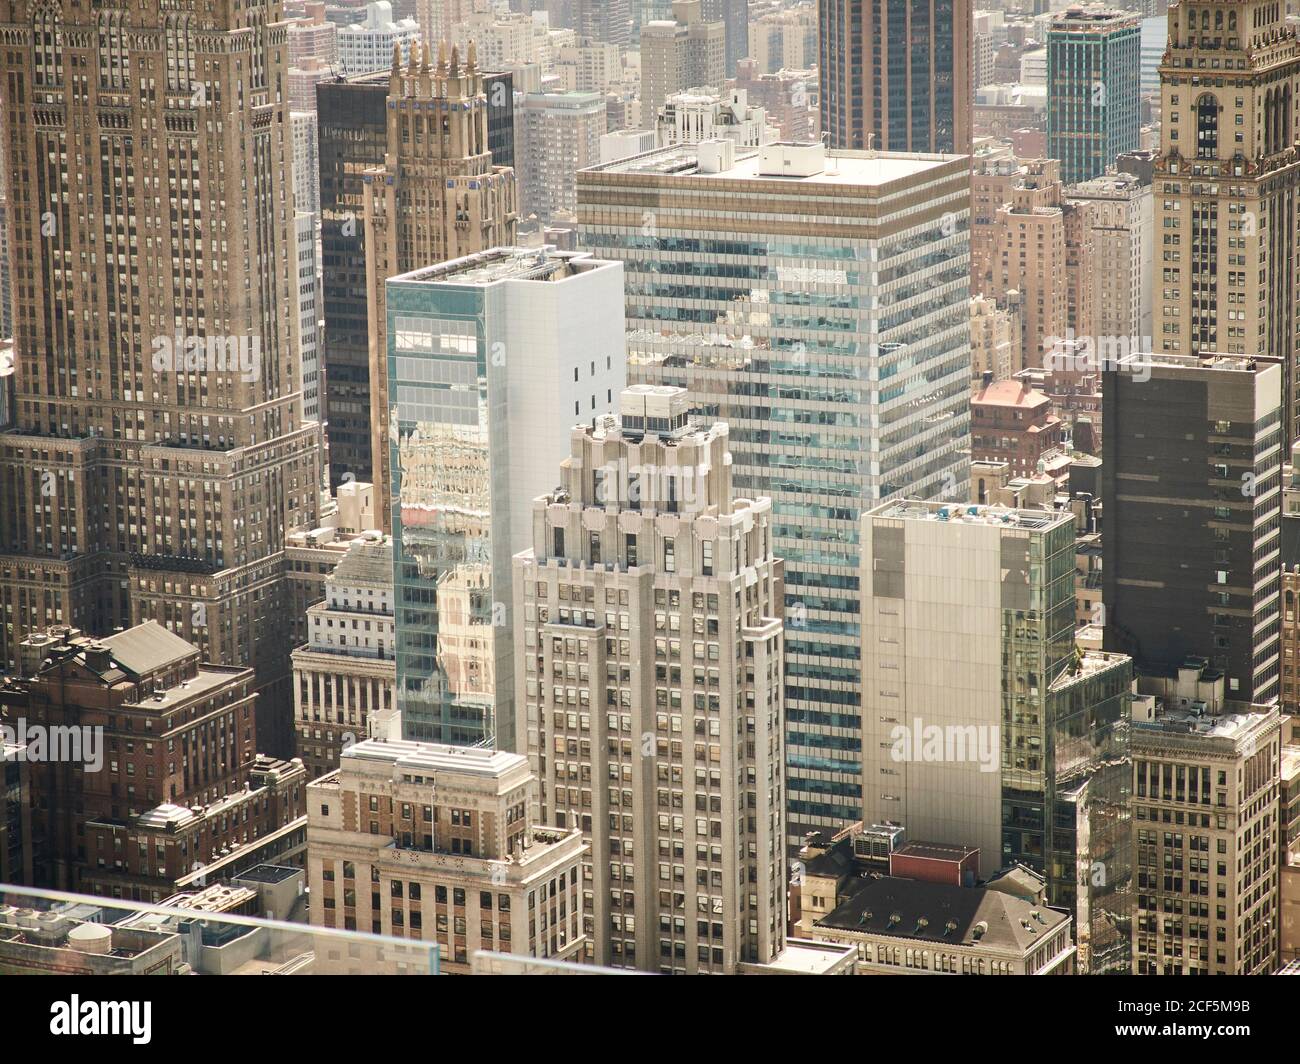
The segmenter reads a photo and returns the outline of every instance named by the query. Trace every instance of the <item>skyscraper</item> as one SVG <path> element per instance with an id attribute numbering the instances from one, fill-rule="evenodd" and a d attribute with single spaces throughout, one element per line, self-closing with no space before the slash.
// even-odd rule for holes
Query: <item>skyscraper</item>
<path id="1" fill-rule="evenodd" d="M 970 151 L 972 127 L 971 64 L 972 8 L 969 0 L 818 0 L 820 37 L 821 127 L 831 147 L 845 149 L 875 148 L 892 151 L 963 153 Z"/>
<path id="2" fill-rule="evenodd" d="M 522 636 L 515 647 L 519 739 L 541 780 L 542 817 L 559 829 L 580 827 L 591 847 L 584 870 L 584 922 L 596 963 L 665 972 L 734 974 L 738 963 L 769 963 L 785 946 L 786 892 L 782 763 L 782 562 L 773 556 L 772 502 L 733 492 L 727 425 L 691 429 L 688 396 L 683 389 L 640 385 L 621 393 L 620 416 L 573 432 L 570 455 L 560 466 L 560 485 L 533 502 L 531 547 L 514 558 L 514 602 Z"/>
<path id="3" fill-rule="evenodd" d="M 1083 970 L 1128 970 L 1128 705 L 1133 663 L 1124 655 L 1089 654 L 1077 661 L 1074 643 L 1074 518 L 1072 512 L 891 501 L 862 515 L 863 645 L 862 773 L 865 823 L 901 823 L 911 837 L 979 847 L 981 876 L 1019 862 L 1045 875 L 1049 902 L 1075 912 Z"/>
<path id="4" fill-rule="evenodd" d="M 773 498 L 773 550 L 786 564 L 789 846 L 815 827 L 840 827 L 862 817 L 858 515 L 866 508 L 903 493 L 960 499 L 967 497 L 970 375 L 968 163 L 963 157 L 825 152 L 820 145 L 769 144 L 751 152 L 719 141 L 673 147 L 579 173 L 580 238 L 594 253 L 626 262 L 629 373 L 634 382 L 686 387 L 696 414 L 728 423 L 737 492 Z"/>
<path id="5" fill-rule="evenodd" d="M 640 40 L 641 76 L 641 124 L 643 128 L 653 128 L 659 111 L 670 95 L 695 87 L 707 87 L 722 91 L 727 77 L 725 31 L 723 23 L 706 19 L 702 10 L 702 0 L 673 0 L 671 20 L 658 20 L 642 26 Z"/>
<path id="6" fill-rule="evenodd" d="M 321 237 L 324 268 L 322 291 L 326 326 L 323 358 L 331 479 L 335 487 L 346 477 L 365 482 L 373 478 L 370 419 L 369 304 L 366 285 L 365 198 L 364 171 L 383 166 L 388 142 L 386 115 L 391 73 L 386 72 L 347 79 L 335 79 L 317 86 L 320 157 Z M 488 105 L 488 143 L 494 166 L 513 166 L 514 148 L 512 79 L 509 73 L 483 75 Z"/>
<path id="7" fill-rule="evenodd" d="M 1224 0 L 1170 7 L 1167 59 L 1160 67 L 1162 131 L 1155 176 L 1155 233 L 1159 234 L 1154 320 L 1159 324 L 1158 351 L 1174 354 L 1262 355 L 1280 359 L 1283 370 L 1284 449 L 1300 435 L 1295 354 L 1298 229 L 1295 221 L 1300 180 L 1300 158 L 1295 151 L 1293 88 L 1300 77 L 1300 44 L 1283 8 L 1273 3 L 1246 7 Z"/>
<path id="8" fill-rule="evenodd" d="M 1062 179 L 1069 185 L 1100 176 L 1114 166 L 1118 154 L 1138 149 L 1141 120 L 1139 102 L 1141 44 L 1139 19 L 1128 12 L 1072 8 L 1056 16 L 1047 34 L 1048 154 L 1062 163 Z"/>
<path id="9" fill-rule="evenodd" d="M 721 23 L 724 27 L 725 46 L 724 59 L 726 77 L 735 77 L 737 62 L 749 54 L 749 0 L 702 0 L 705 21 Z"/>
<path id="10" fill-rule="evenodd" d="M 283 617 L 283 538 L 292 527 L 316 523 L 321 428 L 302 419 L 298 338 L 297 254 L 292 206 L 290 122 L 281 84 L 287 63 L 286 25 L 274 0 L 191 13 L 24 2 L 11 5 L 11 19 L 35 30 L 8 51 L 4 123 L 15 261 L 23 262 L 24 282 L 15 288 L 16 427 L 0 436 L 0 659 L 13 664 L 17 642 L 32 629 L 57 621 L 103 635 L 152 618 L 193 643 L 207 662 L 256 668 L 260 720 L 273 727 L 287 708 L 289 654 Z M 98 70 L 93 93 L 74 69 Z M 93 148 L 75 129 L 96 129 Z M 91 268 L 92 255 L 112 270 Z"/>
<path id="11" fill-rule="evenodd" d="M 1133 925 L 1133 972 L 1142 975 L 1228 975 L 1268 973 L 1276 965 L 1279 919 L 1279 795 L 1281 720 L 1277 707 L 1225 699 L 1222 674 L 1195 660 L 1183 663 L 1169 678 L 1160 696 L 1143 696 L 1134 704 L 1132 734 L 1133 871 L 1136 900 Z"/>
<path id="12" fill-rule="evenodd" d="M 523 96 L 520 111 L 519 175 L 521 188 L 522 214 L 526 219 L 535 216 L 543 229 L 559 216 L 571 216 L 576 213 L 576 172 L 600 161 L 600 139 L 606 132 L 606 110 L 604 97 L 600 92 L 574 92 L 530 93 Z"/>
<path id="13" fill-rule="evenodd" d="M 387 143 L 385 116 L 388 76 L 380 74 L 357 79 L 328 81 L 317 86 L 319 137 L 322 254 L 323 260 L 322 295 L 325 326 L 322 360 L 324 371 L 324 406 L 329 426 L 331 483 L 336 487 L 344 476 L 368 482 L 372 475 L 369 394 L 369 329 L 364 218 L 364 170 L 382 164 Z"/>
<path id="14" fill-rule="evenodd" d="M 597 41 L 623 47 L 631 43 L 632 20 L 630 0 L 575 0 L 575 20 L 577 33 L 580 38 L 587 37 Z"/>
<path id="15" fill-rule="evenodd" d="M 448 55 L 440 43 L 436 67 L 431 67 L 427 44 L 418 63 L 414 52 L 407 72 L 400 70 L 395 52 L 387 99 L 387 150 L 383 166 L 365 173 L 366 288 L 368 297 L 371 455 L 383 531 L 392 531 L 393 496 L 389 466 L 390 408 L 388 392 L 386 278 L 513 242 L 518 218 L 514 170 L 494 165 L 488 145 L 488 102 L 472 42 L 463 67 L 457 47 Z"/>
<path id="16" fill-rule="evenodd" d="M 494 739 L 502 749 L 511 749 L 515 738 L 510 558 L 530 543 L 530 500 L 551 487 L 573 426 L 609 412 L 625 382 L 622 265 L 547 249 L 497 249 L 388 280 L 388 365 L 394 410 L 392 450 L 398 706 L 407 738 L 462 743 Z"/>
<path id="17" fill-rule="evenodd" d="M 1143 338 L 1140 347 L 1144 352 L 1152 346 L 1153 230 L 1153 187 L 1130 173 L 1111 173 L 1066 189 L 1067 203 L 1084 209 L 1083 227 L 1090 233 L 1092 248 L 1091 277 L 1080 277 L 1081 284 L 1091 282 L 1093 289 L 1094 336 Z"/>
<path id="18" fill-rule="evenodd" d="M 1166 675 L 1190 657 L 1204 658 L 1226 678 L 1226 698 L 1264 704 L 1280 698 L 1280 582 L 1283 437 L 1281 418 L 1282 368 L 1272 361 L 1234 356 L 1155 355 L 1123 358 L 1103 379 L 1103 509 L 1105 513 L 1103 595 L 1106 646 L 1132 655 L 1139 674 Z"/>

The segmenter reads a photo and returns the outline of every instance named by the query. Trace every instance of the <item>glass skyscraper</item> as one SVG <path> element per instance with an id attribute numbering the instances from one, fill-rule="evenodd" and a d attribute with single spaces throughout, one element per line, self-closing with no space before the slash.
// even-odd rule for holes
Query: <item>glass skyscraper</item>
<path id="1" fill-rule="evenodd" d="M 1074 640 L 1075 519 L 1070 512 L 904 502 L 882 504 L 862 517 L 864 822 L 902 824 L 911 838 L 957 840 L 979 849 L 982 876 L 1020 863 L 1045 876 L 1048 903 L 1075 912 L 1082 971 L 1128 971 L 1131 872 L 1130 867 L 1128 720 L 1134 667 L 1128 655 L 1076 651 Z"/>
<path id="2" fill-rule="evenodd" d="M 862 816 L 858 516 L 865 508 L 902 493 L 965 499 L 969 480 L 969 172 L 964 157 L 825 152 L 820 145 L 775 144 L 737 153 L 728 141 L 671 148 L 579 172 L 579 237 L 587 249 L 626 264 L 629 376 L 632 382 L 685 387 L 697 416 L 729 424 L 736 490 L 774 499 L 775 554 L 785 560 L 788 845 L 794 850 L 806 831 L 853 822 Z"/>
<path id="3" fill-rule="evenodd" d="M 1055 17 L 1047 33 L 1048 157 L 1060 159 L 1063 182 L 1073 184 L 1099 176 L 1114 167 L 1117 156 L 1140 147 L 1141 27 L 1138 16 L 1125 12 L 1073 8 Z"/>
<path id="4" fill-rule="evenodd" d="M 553 487 L 557 467 L 568 451 L 571 428 L 612 412 L 625 380 L 621 266 L 575 253 L 515 248 L 494 250 L 388 279 L 388 371 L 393 414 L 390 438 L 398 706 L 405 736 L 413 740 L 513 745 L 513 657 L 510 616 L 512 555 L 529 544 L 531 500 Z"/>

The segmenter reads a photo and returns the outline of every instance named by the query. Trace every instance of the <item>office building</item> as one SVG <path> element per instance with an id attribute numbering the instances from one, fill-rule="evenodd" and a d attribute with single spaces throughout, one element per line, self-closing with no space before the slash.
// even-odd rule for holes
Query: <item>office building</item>
<path id="1" fill-rule="evenodd" d="M 393 602 L 392 541 L 373 533 L 353 541 L 343 558 L 325 580 L 325 598 L 307 609 L 309 640 L 293 652 L 296 752 L 313 780 L 338 767 L 340 752 L 369 734 L 369 723 L 376 714 L 395 707 L 395 628 Z"/>
<path id="2" fill-rule="evenodd" d="M 365 170 L 383 166 L 388 144 L 386 108 L 391 74 L 387 72 L 350 79 L 334 79 L 319 86 L 320 174 L 322 209 L 321 239 L 325 268 L 322 290 L 326 326 L 324 348 L 325 382 L 332 486 L 336 488 L 348 477 L 369 482 L 372 477 L 370 402 L 369 312 L 366 283 Z M 514 165 L 513 98 L 509 74 L 485 74 L 482 86 L 487 103 L 487 139 L 494 166 Z"/>
<path id="3" fill-rule="evenodd" d="M 1133 928 L 1133 972 L 1140 975 L 1225 975 L 1266 974 L 1276 968 L 1279 915 L 1279 816 L 1280 716 L 1276 707 L 1224 699 L 1223 675 L 1193 659 L 1187 662 L 1158 691 L 1134 702 L 1132 731 L 1133 881 L 1135 900 Z"/>
<path id="4" fill-rule="evenodd" d="M 323 353 L 324 375 L 324 404 L 329 427 L 331 485 L 337 488 L 345 476 L 368 482 L 372 476 L 370 414 L 369 314 L 366 281 L 366 253 L 364 171 L 382 164 L 387 146 L 386 111 L 389 75 L 383 74 L 357 79 L 328 81 L 317 87 L 323 268 L 322 291 L 325 326 Z"/>
<path id="5" fill-rule="evenodd" d="M 397 698 L 407 738 L 464 744 L 493 739 L 502 750 L 515 748 L 510 558 L 531 542 L 531 500 L 552 486 L 573 426 L 610 412 L 626 380 L 622 266 L 580 254 L 544 249 L 501 248 L 389 279 L 387 287 L 390 386 L 395 410 L 392 441 L 395 598 L 397 633 Z"/>
<path id="6" fill-rule="evenodd" d="M 1168 13 L 1159 14 L 1142 18 L 1140 25 L 1140 92 L 1142 97 L 1158 100 L 1160 96 L 1160 75 L 1159 71 L 1169 39 Z"/>
<path id="7" fill-rule="evenodd" d="M 861 818 L 860 724 L 858 518 L 864 508 L 902 493 L 965 499 L 968 477 L 970 364 L 968 225 L 969 165 L 963 157 L 825 152 L 820 145 L 768 144 L 756 151 L 737 151 L 727 141 L 669 148 L 579 173 L 580 238 L 595 254 L 625 260 L 628 273 L 627 329 L 631 381 L 688 388 L 695 413 L 729 424 L 736 489 L 748 496 L 773 498 L 775 552 L 786 564 L 789 837 L 791 851 L 815 827 L 839 827 Z"/>
<path id="8" fill-rule="evenodd" d="M 622 54 L 618 46 L 599 42 L 589 38 L 579 38 L 574 44 L 559 47 L 553 61 L 552 68 L 560 91 L 600 92 L 614 91 L 623 80 L 624 74 Z"/>
<path id="9" fill-rule="evenodd" d="M 652 128 L 660 110 L 671 95 L 696 87 L 722 89 L 727 77 L 725 27 L 722 22 L 706 20 L 701 0 L 673 0 L 671 20 L 657 20 L 641 26 L 640 39 L 641 83 L 640 107 L 642 126 Z"/>
<path id="10" fill-rule="evenodd" d="M 340 72 L 345 76 L 354 76 L 383 71 L 392 63 L 395 48 L 399 50 L 403 64 L 408 62 L 413 49 L 418 48 L 420 42 L 419 25 L 413 18 L 394 20 L 392 4 L 387 0 L 375 0 L 367 5 L 364 21 L 343 26 L 337 30 L 336 41 Z"/>
<path id="11" fill-rule="evenodd" d="M 1126 724 L 1133 663 L 1123 655 L 1090 654 L 1078 659 L 1074 645 L 1074 516 L 1069 512 L 898 501 L 873 508 L 862 517 L 863 644 L 862 773 L 864 822 L 901 824 L 913 836 L 979 848 L 981 877 L 1018 862 L 1045 875 L 1048 901 L 1076 913 L 1083 971 L 1127 969 L 1128 943 L 1115 929 L 1127 919 Z M 1080 877 L 1094 863 L 1106 866 L 1100 881 Z"/>
<path id="12" fill-rule="evenodd" d="M 1063 179 L 1068 185 L 1090 180 L 1113 168 L 1118 154 L 1140 148 L 1140 24 L 1137 16 L 1121 11 L 1073 7 L 1054 17 L 1047 34 L 1047 115 L 1048 155 L 1061 161 Z"/>
<path id="13" fill-rule="evenodd" d="M 388 81 L 387 146 L 383 166 L 364 172 L 366 279 L 369 331 L 369 386 L 372 469 L 378 495 L 381 528 L 389 533 L 395 497 L 389 468 L 390 414 L 386 296 L 388 278 L 515 241 L 517 206 L 514 170 L 494 165 L 487 141 L 489 104 L 472 42 L 463 67 L 458 49 L 440 45 L 436 66 L 431 66 L 427 45 L 418 63 L 413 59 L 406 72 L 394 64 Z M 434 136 L 429 124 L 432 113 L 443 114 L 447 130 Z"/>
<path id="14" fill-rule="evenodd" d="M 537 780 L 524 756 L 500 751 L 401 741 L 391 735 L 360 742 L 343 753 L 339 769 L 308 785 L 309 869 L 313 925 L 355 930 L 437 944 L 439 972 L 469 974 L 471 954 L 482 950 L 564 961 L 581 959 L 587 940 L 582 921 L 581 891 L 590 888 L 579 876 L 587 851 L 579 830 L 546 828 L 537 822 Z"/>
<path id="15" fill-rule="evenodd" d="M 971 57 L 972 11 L 969 0 L 904 0 L 818 0 L 820 40 L 821 127 L 833 148 L 965 154 L 970 151 L 972 132 Z"/>
<path id="16" fill-rule="evenodd" d="M 1300 51 L 1280 5 L 1244 9 L 1223 0 L 1181 6 L 1169 8 L 1167 61 L 1161 64 L 1161 142 L 1155 169 L 1155 232 L 1160 235 L 1155 321 L 1159 323 L 1158 351 L 1207 358 L 1216 353 L 1276 358 L 1283 368 L 1283 448 L 1300 436 L 1299 381 L 1295 372 L 1298 229 L 1293 220 L 1300 183 L 1300 161 L 1290 127 L 1293 104 L 1286 87 L 1300 77 Z M 1211 82 L 1201 71 L 1207 67 L 1216 71 Z"/>
<path id="17" fill-rule="evenodd" d="M 153 619 L 197 645 L 205 662 L 256 669 L 261 721 L 271 734 L 289 718 L 289 653 L 283 621 L 283 539 L 288 528 L 316 521 L 321 428 L 302 417 L 288 103 L 274 89 L 285 73 L 287 30 L 278 3 L 256 1 L 183 21 L 155 6 L 124 15 L 70 3 L 16 6 L 14 21 L 49 27 L 11 46 L 6 62 L 13 82 L 30 88 L 4 95 L 12 263 L 23 263 L 24 283 L 14 289 L 15 425 L 0 435 L 0 657 L 11 669 L 25 634 L 56 622 L 101 634 Z M 75 65 L 99 72 L 94 94 L 63 73 Z M 72 266 L 93 245 L 113 271 Z M 29 90 L 40 95 L 48 121 L 33 122 Z M 156 70 L 156 91 L 139 92 L 139 71 Z M 97 129 L 93 152 L 67 131 Z M 158 183 L 159 195 L 119 193 L 133 179 L 139 189 Z M 244 122 L 226 120 L 235 99 L 243 99 Z M 119 117 L 103 126 L 104 107 Z"/>
<path id="18" fill-rule="evenodd" d="M 1121 358 L 1114 372 L 1103 373 L 1103 505 L 1105 516 L 1103 591 L 1107 648 L 1130 653 L 1140 674 L 1166 675 L 1190 657 L 1204 658 L 1226 677 L 1227 698 L 1267 704 L 1280 698 L 1280 535 L 1284 449 L 1281 419 L 1282 368 L 1272 361 L 1229 356 L 1198 357 L 1156 354 Z"/>
<path id="19" fill-rule="evenodd" d="M 663 972 L 733 973 L 739 963 L 770 963 L 786 945 L 782 704 L 782 563 L 774 556 L 771 500 L 741 496 L 733 487 L 727 425 L 691 429 L 688 396 L 683 389 L 640 385 L 622 392 L 619 415 L 573 431 L 570 456 L 560 465 L 560 486 L 532 503 L 532 546 L 514 559 L 514 604 L 522 629 L 515 648 L 518 745 L 527 751 L 541 780 L 542 818 L 560 828 L 580 827 L 590 844 L 583 913 L 595 963 Z"/>
<path id="20" fill-rule="evenodd" d="M 301 64 L 290 67 L 286 75 L 290 113 L 308 113 L 316 109 L 317 97 L 317 85 L 334 80 L 337 76 L 338 64 L 326 64 L 320 60 L 308 57 L 301 60 Z"/>

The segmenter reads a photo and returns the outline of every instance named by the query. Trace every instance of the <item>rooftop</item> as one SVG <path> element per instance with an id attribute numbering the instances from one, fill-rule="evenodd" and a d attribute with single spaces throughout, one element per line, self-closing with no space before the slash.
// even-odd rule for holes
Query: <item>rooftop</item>
<path id="1" fill-rule="evenodd" d="M 293 867 L 268 864 L 260 864 L 234 877 L 237 881 L 244 881 L 273 884 L 282 882 L 301 874 L 301 870 Z"/>
<path id="2" fill-rule="evenodd" d="M 198 652 L 197 648 L 153 620 L 135 626 L 125 631 L 99 641 L 110 649 L 115 660 L 137 675 L 167 667 L 194 655 Z"/>
<path id="3" fill-rule="evenodd" d="M 856 958 L 856 948 L 848 946 L 797 939 L 787 939 L 785 948 L 766 964 L 755 967 L 775 973 L 793 975 L 817 975 L 834 974 L 837 970 L 851 966 Z"/>
<path id="4" fill-rule="evenodd" d="M 378 543 L 361 539 L 354 540 L 348 552 L 339 563 L 328 579 L 331 583 L 344 586 L 381 587 L 390 588 L 393 582 L 393 546 L 390 539 Z"/>
<path id="5" fill-rule="evenodd" d="M 1181 355 L 1158 352 L 1143 352 L 1122 356 L 1114 361 L 1117 368 L 1147 365 L 1157 368 L 1166 368 L 1210 372 L 1214 371 L 1246 373 L 1275 364 L 1275 360 L 1258 358 L 1249 356 L 1204 352 L 1199 355 Z"/>
<path id="6" fill-rule="evenodd" d="M 1010 949 L 1023 954 L 1071 919 L 1067 915 L 998 891 L 882 876 L 868 876 L 853 895 L 815 925 L 820 928 L 884 935 L 908 940 Z"/>
<path id="7" fill-rule="evenodd" d="M 1157 709 L 1154 720 L 1133 719 L 1132 723 L 1135 730 L 1146 733 L 1161 732 L 1207 739 L 1223 739 L 1238 743 L 1248 739 L 1260 729 L 1276 722 L 1278 715 L 1276 707 L 1258 707 L 1260 711 L 1244 711 L 1228 712 L 1212 715 L 1199 707 L 1166 707 Z"/>
<path id="8" fill-rule="evenodd" d="M 613 268 L 614 264 L 594 258 L 590 253 L 559 251 L 551 244 L 540 248 L 501 247 L 415 270 L 389 279 L 389 283 L 452 284 L 460 286 L 482 287 L 506 281 L 560 282 L 579 273 L 602 268 Z"/>
<path id="9" fill-rule="evenodd" d="M 894 851 L 894 855 L 909 858 L 950 862 L 959 862 L 978 855 L 978 849 L 966 846 L 920 841 L 908 841 Z"/>
<path id="10" fill-rule="evenodd" d="M 706 178 L 723 181 L 781 180 L 799 183 L 878 187 L 936 170 L 963 158 L 955 155 L 825 150 L 818 144 L 796 144 L 778 142 L 759 149 L 737 149 L 732 166 L 720 172 L 712 173 L 701 170 L 699 165 L 700 145 L 682 144 L 657 149 L 628 158 L 590 167 L 584 173 L 636 174 Z M 823 153 L 814 173 L 785 173 L 773 165 L 797 154 L 814 166 L 817 153 Z"/>
<path id="11" fill-rule="evenodd" d="M 1043 531 L 1064 524 L 1074 524 L 1074 515 L 1069 512 L 1010 508 L 1000 506 L 928 502 L 911 500 L 899 500 L 885 503 L 866 512 L 867 516 L 879 519 L 898 519 L 916 521 L 990 525 L 1022 530 Z"/>
<path id="12" fill-rule="evenodd" d="M 1003 407 L 1031 407 L 1036 408 L 1051 404 L 1051 398 L 1044 393 L 1033 388 L 1026 380 L 1004 379 L 985 384 L 972 398 L 971 402 Z"/>
<path id="13" fill-rule="evenodd" d="M 440 772 L 479 776 L 485 778 L 498 777 L 521 766 L 527 766 L 527 759 L 520 755 L 497 750 L 401 740 L 367 739 L 350 747 L 343 755 L 344 762 L 357 759 L 378 762 L 385 762 L 403 770 L 432 774 Z"/>

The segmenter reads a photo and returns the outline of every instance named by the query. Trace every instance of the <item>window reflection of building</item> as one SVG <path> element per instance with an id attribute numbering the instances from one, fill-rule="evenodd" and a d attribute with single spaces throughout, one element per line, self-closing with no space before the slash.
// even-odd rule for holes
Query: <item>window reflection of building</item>
<path id="1" fill-rule="evenodd" d="M 433 588 L 434 603 L 430 613 L 433 655 L 428 676 L 406 676 L 407 691 L 441 716 L 449 703 L 461 708 L 454 716 L 489 721 L 494 692 L 493 639 L 490 576 L 490 480 L 486 425 L 446 425 L 422 421 L 398 440 L 400 517 L 405 561 L 414 565 L 414 574 Z"/>

